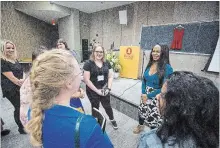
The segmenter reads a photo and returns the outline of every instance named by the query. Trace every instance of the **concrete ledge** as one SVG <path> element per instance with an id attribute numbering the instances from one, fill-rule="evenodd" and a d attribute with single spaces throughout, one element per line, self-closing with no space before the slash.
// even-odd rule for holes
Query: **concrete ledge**
<path id="1" fill-rule="evenodd" d="M 120 112 L 121 112 L 126 115 L 135 120 L 138 120 L 138 105 L 136 105 L 136 104 L 132 102 L 119 97 L 116 95 L 112 93 L 110 95 L 111 105 L 112 107 Z"/>

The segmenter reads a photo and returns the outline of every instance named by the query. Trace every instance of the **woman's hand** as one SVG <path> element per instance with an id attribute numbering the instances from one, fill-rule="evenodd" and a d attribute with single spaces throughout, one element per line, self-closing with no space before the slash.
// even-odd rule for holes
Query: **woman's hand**
<path id="1" fill-rule="evenodd" d="M 16 78 L 12 72 L 10 71 L 8 72 L 3 72 L 2 74 L 6 77 L 16 85 L 21 86 L 23 84 L 24 80 L 25 79 L 20 79 Z"/>
<path id="2" fill-rule="evenodd" d="M 108 88 L 103 90 L 104 92 L 105 97 L 106 96 L 110 93 L 110 89 Z"/>
<path id="3" fill-rule="evenodd" d="M 18 79 L 16 83 L 16 85 L 17 85 L 21 87 L 24 82 L 24 79 Z"/>
<path id="4" fill-rule="evenodd" d="M 82 98 L 80 99 L 84 98 L 85 94 L 84 90 L 82 88 L 81 87 L 79 91 L 80 93 L 79 98 Z"/>
<path id="5" fill-rule="evenodd" d="M 79 90 L 80 91 L 78 91 L 71 96 L 74 98 L 84 98 L 84 91 L 81 87 Z"/>
<path id="6" fill-rule="evenodd" d="M 19 79 L 18 81 L 18 85 L 21 86 L 23 85 L 21 84 L 23 84 L 25 80 L 23 79 Z"/>
<path id="7" fill-rule="evenodd" d="M 104 96 L 103 91 L 103 89 L 97 89 L 96 93 L 101 96 Z"/>
<path id="8" fill-rule="evenodd" d="M 146 94 L 141 94 L 142 103 L 146 104 L 147 103 L 147 99 L 148 99 Z"/>

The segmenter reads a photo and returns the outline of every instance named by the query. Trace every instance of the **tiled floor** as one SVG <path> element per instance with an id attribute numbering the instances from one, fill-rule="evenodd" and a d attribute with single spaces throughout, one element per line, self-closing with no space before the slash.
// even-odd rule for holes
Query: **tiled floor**
<path id="1" fill-rule="evenodd" d="M 139 137 L 139 135 L 134 135 L 132 132 L 133 128 L 137 125 L 137 121 L 132 119 L 116 110 L 114 110 L 114 114 L 115 118 L 118 123 L 119 129 L 115 130 L 111 127 L 111 123 L 109 121 L 107 122 L 106 131 L 110 138 L 115 148 L 134 148 L 138 145 L 137 144 Z M 4 148 L 30 148 L 32 147 L 29 142 L 29 137 L 26 135 L 20 135 L 17 130 L 17 126 L 14 121 L 13 114 L 14 108 L 6 98 L 2 98 L 4 99 L 1 99 L 1 116 L 4 120 L 5 124 L 4 128 L 8 128 L 12 131 L 11 132 L 10 134 L 6 136 L 1 138 L 1 147 Z M 88 98 L 84 98 L 82 101 L 84 107 L 87 114 L 90 114 L 91 112 L 90 102 L 89 102 Z M 102 107 L 100 107 L 100 110 L 103 111 L 104 115 L 107 117 Z M 148 130 L 147 127 L 146 130 Z"/>

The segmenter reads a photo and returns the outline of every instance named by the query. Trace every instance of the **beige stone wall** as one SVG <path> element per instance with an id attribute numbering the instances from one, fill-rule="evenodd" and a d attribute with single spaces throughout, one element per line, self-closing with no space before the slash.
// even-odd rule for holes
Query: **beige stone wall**
<path id="1" fill-rule="evenodd" d="M 163 25 L 168 24 L 187 23 L 208 21 L 219 20 L 219 2 L 195 2 L 183 2 L 175 1 L 166 2 L 147 1 L 143 2 L 137 2 L 127 5 L 114 8 L 93 13 L 91 15 L 90 40 L 95 39 L 103 45 L 108 50 L 114 40 L 115 48 L 119 48 L 121 44 L 122 45 L 134 45 L 139 46 L 140 39 L 141 35 L 141 30 L 142 26 Z M 171 54 L 170 58 L 174 65 L 174 70 L 187 70 L 195 72 L 195 73 L 209 77 L 213 80 L 217 80 L 217 76 L 214 74 L 208 74 L 200 71 L 204 68 L 209 56 L 190 55 L 178 54 Z M 119 16 L 118 11 L 127 9 L 128 17 L 128 25 L 119 25 Z M 141 54 L 139 70 L 139 76 L 141 76 L 142 60 L 143 54 Z M 148 59 L 144 58 L 144 69 Z M 149 57 L 149 53 L 145 56 Z M 99 36 L 95 37 L 97 33 Z"/>
<path id="2" fill-rule="evenodd" d="M 14 9 L 14 6 L 15 2 L 8 2 L 4 1 L 6 2 L 1 2 L 1 38 L 10 40 L 15 43 L 18 51 L 19 57 L 20 59 L 25 58 L 31 58 L 32 52 L 32 50 L 42 45 L 46 46 L 50 48 L 54 46 L 55 42 L 58 38 L 58 30 L 56 26 L 53 26 L 37 19 L 33 17 L 27 15 Z"/>
<path id="3" fill-rule="evenodd" d="M 109 48 L 111 43 L 114 41 L 115 43 L 115 47 L 118 48 L 122 45 L 139 45 L 142 25 L 146 26 L 170 24 L 183 23 L 197 22 L 219 20 L 219 3 L 217 2 L 172 2 L 150 2 L 144 1 L 146 2 L 135 2 L 131 4 L 114 8 L 101 11 L 91 14 L 90 40 L 95 39 L 99 42 L 102 43 L 105 48 Z M 118 11 L 127 9 L 128 25 L 119 25 L 119 16 Z M 98 37 L 95 35 L 98 34 Z"/>
<path id="4" fill-rule="evenodd" d="M 115 48 L 119 48 L 122 45 L 135 45 L 139 46 L 142 26 L 161 25 L 167 24 L 184 23 L 208 21 L 219 20 L 219 2 L 149 2 L 145 2 L 135 2 L 131 4 L 89 14 L 79 12 L 80 38 L 80 50 L 81 48 L 81 39 L 88 38 L 90 43 L 94 39 L 105 47 L 105 49 L 109 49 L 111 44 L 114 42 Z M 16 44 L 20 58 L 30 58 L 33 49 L 41 45 L 52 47 L 58 38 L 58 28 L 20 12 L 14 9 L 14 4 L 17 2 L 1 2 L 1 32 L 2 38 L 11 40 Z M 175 53 L 170 53 L 171 64 L 175 70 L 188 70 L 211 79 L 217 83 L 219 79 L 218 75 L 206 73 L 201 71 L 204 68 L 209 56 L 205 55 L 179 54 Z M 119 16 L 118 11 L 127 9 L 128 19 L 128 25 L 119 25 Z M 148 61 L 149 55 L 149 51 L 147 51 L 144 60 L 144 70 Z M 139 76 L 141 76 L 142 62 L 143 53 L 141 55 L 139 69 Z"/>

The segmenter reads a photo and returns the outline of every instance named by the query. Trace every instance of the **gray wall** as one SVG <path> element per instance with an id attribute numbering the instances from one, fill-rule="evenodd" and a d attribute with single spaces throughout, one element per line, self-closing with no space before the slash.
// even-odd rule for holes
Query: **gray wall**
<path id="1" fill-rule="evenodd" d="M 198 22 L 218 20 L 219 18 L 219 2 L 148 2 L 144 2 L 137 2 L 127 5 L 105 10 L 90 14 L 91 16 L 90 40 L 95 39 L 99 42 L 103 44 L 104 47 L 108 49 L 113 41 L 115 41 L 115 46 L 117 49 L 121 45 L 139 45 L 140 40 L 140 36 L 142 25 L 149 26 L 156 25 L 160 25 L 181 23 Z M 127 9 L 128 17 L 128 25 L 119 25 L 119 16 L 118 11 Z M 96 34 L 100 35 L 96 38 Z"/>
<path id="2" fill-rule="evenodd" d="M 79 17 L 80 31 L 80 52 L 81 60 L 83 59 L 82 50 L 82 39 L 88 39 L 88 46 L 90 43 L 90 28 L 91 24 L 90 26 L 91 18 L 91 14 L 85 13 L 80 11 L 79 13 Z"/>
<path id="3" fill-rule="evenodd" d="M 22 58 L 31 58 L 32 52 L 33 49 L 39 47 L 39 45 L 43 45 L 49 47 L 47 48 L 51 48 L 54 44 L 54 40 L 55 42 L 58 38 L 58 30 L 56 26 L 53 26 L 46 23 L 33 17 L 27 15 L 14 9 L 14 4 L 15 6 L 16 2 L 9 2 L 3 1 L 5 2 L 1 2 L 1 38 L 10 40 L 15 43 L 18 51 L 19 56 L 20 60 Z"/>
<path id="4" fill-rule="evenodd" d="M 88 38 L 90 43 L 94 39 L 105 47 L 105 49 L 109 49 L 111 44 L 115 42 L 115 48 L 118 48 L 122 45 L 135 45 L 139 46 L 141 29 L 143 24 L 144 26 L 160 25 L 198 22 L 219 20 L 219 2 L 182 2 L 178 1 L 168 2 L 149 2 L 135 2 L 131 4 L 89 14 L 77 11 L 71 11 L 71 20 L 67 25 L 62 25 L 67 18 L 63 18 L 58 22 L 64 21 L 59 28 L 60 37 L 62 37 L 68 40 L 69 44 L 74 43 L 73 48 L 78 51 L 79 55 L 81 55 L 81 39 Z M 2 17 L 1 22 L 1 28 L 2 38 L 11 39 L 17 46 L 18 51 L 21 58 L 31 57 L 32 49 L 40 45 L 44 45 L 51 47 L 58 38 L 58 33 L 57 28 L 44 22 L 27 15 L 15 10 L 14 7 L 15 2 L 1 2 L 1 13 Z M 202 72 L 201 71 L 204 67 L 210 55 L 201 55 L 181 54 L 171 53 L 170 55 L 172 67 L 176 70 L 189 70 L 201 75 L 208 77 L 214 81 L 219 80 L 218 75 L 210 74 Z M 119 25 L 119 16 L 118 11 L 127 9 L 128 17 L 128 25 Z M 67 32 L 63 28 L 68 28 L 68 24 L 72 29 L 72 35 L 68 36 Z M 142 59 L 143 54 L 141 54 L 139 70 L 139 76 L 141 75 Z M 144 67 L 148 61 L 149 53 L 144 62 Z"/>
<path id="5" fill-rule="evenodd" d="M 111 42 L 115 41 L 115 46 L 117 49 L 121 45 L 139 45 L 141 29 L 142 25 L 150 26 L 153 25 L 158 25 L 171 24 L 193 22 L 197 22 L 217 20 L 219 19 L 219 15 L 218 10 L 219 5 L 218 2 L 136 2 L 131 4 L 114 8 L 101 11 L 91 14 L 90 40 L 95 39 L 99 42 L 102 43 L 105 48 L 109 48 L 111 43 Z M 118 11 L 127 9 L 128 17 L 128 25 L 119 25 L 119 16 Z M 96 35 L 97 34 L 100 36 L 96 37 Z"/>
<path id="6" fill-rule="evenodd" d="M 175 24 L 180 23 L 201 22 L 205 21 L 209 21 L 218 20 L 219 18 L 219 3 L 217 2 L 180 2 L 176 1 L 178 2 L 139 2 L 135 3 L 136 7 L 138 8 L 137 17 L 137 23 L 135 31 L 136 29 L 137 36 L 135 40 L 136 43 L 140 41 L 140 37 L 141 27 L 143 25 L 149 26 L 156 25 Z"/>
<path id="7" fill-rule="evenodd" d="M 110 49 L 111 44 L 114 42 L 115 46 L 115 48 L 119 48 L 120 45 L 131 45 L 133 36 L 132 32 L 133 28 L 133 17 L 134 7 L 132 3 L 131 5 L 129 5 L 118 7 L 111 9 L 109 9 L 91 14 L 91 19 L 90 36 L 90 40 L 96 39 L 96 42 L 102 43 L 105 49 Z M 119 24 L 119 16 L 118 11 L 123 10 L 127 8 L 128 18 L 128 22 L 127 26 Z M 98 37 L 95 35 L 98 34 Z"/>
<path id="8" fill-rule="evenodd" d="M 187 71 L 191 71 L 198 75 L 209 78 L 210 79 L 220 88 L 219 85 L 219 75 L 217 74 L 204 72 L 200 70 L 203 70 L 209 58 L 209 55 L 197 54 L 193 55 L 188 53 L 184 54 L 180 53 L 170 52 L 170 63 L 174 70 L 175 71 L 180 71 L 182 70 Z M 144 53 L 146 53 L 144 64 L 144 70 L 149 60 L 150 51 L 148 50 Z"/>
<path id="9" fill-rule="evenodd" d="M 88 39 L 89 41 L 90 37 L 90 28 L 91 24 L 90 26 L 91 18 L 91 14 L 85 13 L 80 11 L 79 14 L 80 31 L 80 48 L 82 48 L 82 39 Z"/>
<path id="10" fill-rule="evenodd" d="M 77 58 L 78 61 L 81 61 L 80 41 L 80 31 L 79 14 L 79 10 L 73 9 L 71 9 L 70 14 L 70 15 L 63 18 L 59 19 L 58 23 L 59 37 L 59 38 L 63 38 L 67 43 L 70 50 L 75 50 L 79 56 Z"/>
<path id="11" fill-rule="evenodd" d="M 122 45 L 135 45 L 139 46 L 142 25 L 148 26 L 157 25 L 161 25 L 183 23 L 187 23 L 208 21 L 219 20 L 219 2 L 195 2 L 183 2 L 179 1 L 163 2 L 137 2 L 127 5 L 97 12 L 91 14 L 90 40 L 95 39 L 99 42 L 102 43 L 105 49 L 109 49 L 113 41 L 115 42 L 115 48 L 118 48 Z M 199 55 L 181 54 L 171 53 L 170 56 L 171 62 L 174 70 L 188 70 L 196 73 L 200 75 L 208 77 L 214 81 L 218 79 L 218 75 L 213 74 L 209 74 L 200 71 L 204 68 L 209 56 L 210 55 Z M 124 10 L 127 9 L 128 13 L 128 25 L 120 25 L 118 11 L 120 10 Z M 139 76 L 141 76 L 142 59 L 143 55 L 141 54 L 139 70 Z M 147 52 L 147 56 L 144 61 L 144 68 L 148 60 L 149 55 Z M 99 36 L 95 37 L 97 33 Z"/>

